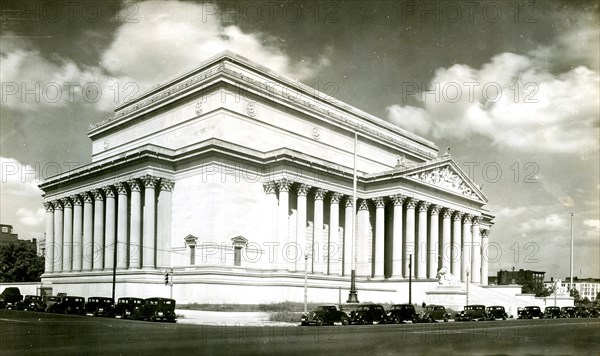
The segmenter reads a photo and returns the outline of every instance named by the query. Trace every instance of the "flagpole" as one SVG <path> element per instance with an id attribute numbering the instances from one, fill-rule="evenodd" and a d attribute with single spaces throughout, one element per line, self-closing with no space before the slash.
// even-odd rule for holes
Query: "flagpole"
<path id="1" fill-rule="evenodd" d="M 573 212 L 571 212 L 570 220 L 571 224 L 571 244 L 570 263 L 570 293 L 573 293 L 571 292 L 573 289 L 573 277 L 574 279 L 573 272 L 573 262 L 574 264 L 573 257 Z"/>
<path id="2" fill-rule="evenodd" d="M 346 303 L 359 303 L 357 296 L 356 283 L 356 251 L 355 247 L 356 235 L 356 222 L 355 224 L 357 205 L 357 197 L 356 199 L 357 191 L 357 152 L 358 134 L 356 130 L 354 132 L 354 149 L 353 172 L 353 194 L 352 198 L 353 202 L 352 229 L 351 262 L 351 285 L 348 299 Z"/>

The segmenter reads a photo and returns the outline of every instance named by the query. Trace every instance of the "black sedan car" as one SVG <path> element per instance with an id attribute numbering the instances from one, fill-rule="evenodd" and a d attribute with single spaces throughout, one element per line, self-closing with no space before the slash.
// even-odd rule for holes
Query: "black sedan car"
<path id="1" fill-rule="evenodd" d="M 587 308 L 583 307 L 575 307 L 576 313 L 576 317 L 579 318 L 589 318 L 590 316 L 590 314 Z"/>
<path id="2" fill-rule="evenodd" d="M 99 316 L 114 317 L 114 301 L 112 298 L 102 297 L 89 297 L 87 302 L 85 305 L 85 315 Z"/>
<path id="3" fill-rule="evenodd" d="M 561 310 L 561 317 L 566 318 L 576 318 L 577 316 L 577 312 L 575 308 L 576 307 L 562 307 Z"/>
<path id="4" fill-rule="evenodd" d="M 140 319 L 145 320 L 155 321 L 159 321 L 176 322 L 176 318 L 175 309 L 176 302 L 174 299 L 166 298 L 155 297 L 145 299 L 142 308 L 141 307 Z"/>
<path id="5" fill-rule="evenodd" d="M 332 325 L 337 322 L 341 323 L 343 325 L 349 325 L 350 320 L 347 314 L 339 309 L 336 305 L 323 305 L 317 307 L 314 311 L 302 316 L 301 321 L 301 325 L 307 325 L 314 324 L 318 326 L 327 325 Z"/>
<path id="6" fill-rule="evenodd" d="M 60 301 L 53 305 L 52 311 L 58 313 L 83 315 L 85 312 L 85 300 L 83 297 L 73 296 L 62 296 Z"/>
<path id="7" fill-rule="evenodd" d="M 118 299 L 118 301 L 114 309 L 114 315 L 118 318 L 131 319 L 135 320 L 140 318 L 141 313 L 141 309 L 144 303 L 144 299 L 140 298 L 128 297 L 123 297 Z"/>
<path id="8" fill-rule="evenodd" d="M 393 304 L 389 309 L 386 316 L 388 323 L 403 323 L 409 321 L 413 323 L 417 323 L 421 320 L 413 305 L 409 304 Z"/>
<path id="9" fill-rule="evenodd" d="M 41 296 L 33 295 L 25 295 L 22 301 L 18 302 L 15 309 L 20 310 L 37 310 L 36 306 L 36 302 L 37 304 L 41 304 L 42 302 L 42 298 Z"/>
<path id="10" fill-rule="evenodd" d="M 446 310 L 444 306 L 438 305 L 428 305 L 422 310 L 421 320 L 424 322 L 431 322 L 442 321 L 447 322 L 450 317 L 450 315 Z"/>
<path id="11" fill-rule="evenodd" d="M 385 323 L 386 319 L 386 314 L 385 310 L 383 306 L 378 304 L 360 304 L 356 309 L 352 311 L 350 317 L 351 323 L 368 324 L 372 324 L 376 322 L 381 323 Z"/>
<path id="12" fill-rule="evenodd" d="M 486 308 L 486 312 L 488 316 L 491 320 L 499 319 L 506 320 L 508 316 L 503 306 L 490 306 Z"/>
<path id="13" fill-rule="evenodd" d="M 544 316 L 539 306 L 527 306 L 522 309 L 522 310 L 518 317 L 520 319 L 524 319 L 543 318 Z"/>
<path id="14" fill-rule="evenodd" d="M 544 316 L 547 318 L 560 318 L 561 316 L 561 311 L 560 307 L 553 306 L 549 306 L 544 309 Z"/>
<path id="15" fill-rule="evenodd" d="M 488 319 L 486 311 L 486 307 L 483 305 L 466 305 L 463 310 L 455 315 L 455 321 L 484 321 Z"/>

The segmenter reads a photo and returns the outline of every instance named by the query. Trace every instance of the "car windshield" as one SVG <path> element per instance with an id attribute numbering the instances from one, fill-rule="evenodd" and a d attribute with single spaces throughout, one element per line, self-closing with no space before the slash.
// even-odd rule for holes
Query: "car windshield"
<path id="1" fill-rule="evenodd" d="M 433 308 L 436 310 L 442 310 L 446 309 L 442 306 L 438 306 L 438 307 Z"/>

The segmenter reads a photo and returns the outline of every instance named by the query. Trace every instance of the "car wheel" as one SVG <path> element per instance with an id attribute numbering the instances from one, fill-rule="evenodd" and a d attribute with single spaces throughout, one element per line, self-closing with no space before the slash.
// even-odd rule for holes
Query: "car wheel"
<path id="1" fill-rule="evenodd" d="M 344 316 L 341 319 L 342 326 L 343 325 L 345 326 L 349 324 L 349 320 L 348 317 Z"/>
<path id="2" fill-rule="evenodd" d="M 432 323 L 435 322 L 435 318 L 434 320 L 433 316 L 430 316 L 428 321 Z"/>
<path id="3" fill-rule="evenodd" d="M 324 322 L 322 318 L 318 317 L 314 320 L 316 321 L 316 325 L 318 326 L 322 326 Z"/>

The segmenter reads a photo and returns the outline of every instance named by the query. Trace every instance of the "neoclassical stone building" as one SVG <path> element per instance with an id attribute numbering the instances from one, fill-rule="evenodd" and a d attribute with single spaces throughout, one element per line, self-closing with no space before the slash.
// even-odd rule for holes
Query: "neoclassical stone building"
<path id="1" fill-rule="evenodd" d="M 414 299 L 437 284 L 436 273 L 443 266 L 465 281 L 469 270 L 472 283 L 486 285 L 488 276 L 487 249 L 493 216 L 485 209 L 487 199 L 447 152 L 441 155 L 434 143 L 271 71 L 236 54 L 226 52 L 203 63 L 198 69 L 183 75 L 119 107 L 111 118 L 90 126 L 88 135 L 92 142 L 92 163 L 51 178 L 40 186 L 45 193 L 46 223 L 46 270 L 42 282 L 56 291 L 87 296 L 111 294 L 113 270 L 116 270 L 116 296 L 173 296 L 182 302 L 257 302 L 302 300 L 305 266 L 309 277 L 309 300 L 337 302 L 340 292 L 344 301 L 350 286 L 350 274 L 354 257 L 359 300 L 406 302 L 409 275 L 412 271 Z M 356 146 L 357 202 L 352 200 L 355 142 Z M 172 270 L 172 291 L 164 283 L 164 272 Z M 353 220 L 356 228 L 354 250 L 352 244 Z"/>

